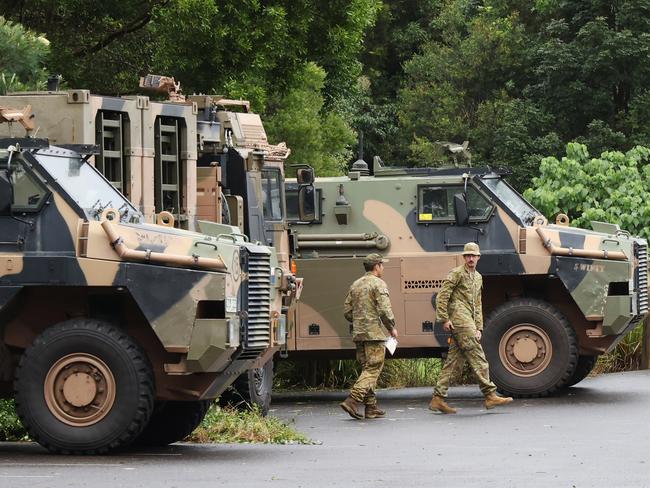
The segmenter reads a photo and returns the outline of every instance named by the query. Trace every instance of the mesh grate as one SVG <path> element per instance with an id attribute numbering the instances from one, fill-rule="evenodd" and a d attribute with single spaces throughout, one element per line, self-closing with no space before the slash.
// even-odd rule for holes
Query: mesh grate
<path id="1" fill-rule="evenodd" d="M 441 287 L 444 280 L 404 280 L 404 289 L 438 289 Z"/>
<path id="2" fill-rule="evenodd" d="M 645 314 L 648 310 L 648 252 L 647 245 L 637 245 L 635 251 L 638 263 L 636 271 L 637 303 L 637 313 L 640 315 Z"/>

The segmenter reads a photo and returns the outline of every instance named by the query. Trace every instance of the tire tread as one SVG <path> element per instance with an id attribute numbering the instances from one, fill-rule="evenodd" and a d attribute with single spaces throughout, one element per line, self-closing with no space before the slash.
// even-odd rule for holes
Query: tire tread
<path id="1" fill-rule="evenodd" d="M 518 398 L 530 398 L 545 397 L 551 395 L 565 387 L 572 377 L 576 369 L 578 361 L 578 343 L 575 332 L 564 315 L 560 312 L 551 304 L 545 301 L 539 299 L 526 297 L 517 299 L 504 303 L 491 312 L 486 321 L 487 326 L 497 320 L 498 316 L 517 308 L 534 308 L 540 311 L 559 323 L 565 331 L 568 338 L 569 356 L 569 360 L 562 376 L 556 384 L 541 392 L 532 394 L 505 391 L 499 388 L 499 392 L 510 394 Z"/>
<path id="2" fill-rule="evenodd" d="M 33 344 L 25 350 L 21 357 L 15 373 L 14 385 L 16 410 L 24 426 L 31 438 L 53 453 L 60 454 L 89 455 L 103 454 L 130 444 L 145 427 L 153 410 L 155 391 L 155 384 L 153 372 L 147 356 L 139 345 L 125 332 L 114 325 L 90 318 L 68 320 L 48 328 L 34 340 Z M 25 406 L 19 386 L 23 372 L 30 362 L 34 361 L 41 347 L 45 347 L 53 340 L 61 334 L 79 330 L 89 331 L 103 337 L 108 337 L 119 344 L 129 355 L 136 369 L 139 384 L 144 387 L 139 389 L 137 413 L 122 435 L 115 439 L 109 444 L 99 448 L 78 450 L 61 448 L 39 433 L 38 429 L 31 423 L 25 413 Z"/>

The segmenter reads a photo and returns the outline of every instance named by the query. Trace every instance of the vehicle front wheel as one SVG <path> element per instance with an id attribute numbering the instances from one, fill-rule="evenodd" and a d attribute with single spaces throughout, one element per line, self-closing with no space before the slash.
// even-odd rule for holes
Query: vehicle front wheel
<path id="1" fill-rule="evenodd" d="M 204 401 L 166 401 L 158 402 L 148 424 L 135 443 L 144 446 L 163 446 L 181 441 L 197 428 L 205 416 L 214 400 L 206 400 Z"/>
<path id="2" fill-rule="evenodd" d="M 598 356 L 579 355 L 575 372 L 570 378 L 565 386 L 565 387 L 569 387 L 573 386 L 581 381 L 587 377 L 596 365 L 598 358 Z"/>
<path id="3" fill-rule="evenodd" d="M 267 415 L 270 408 L 273 382 L 273 360 L 269 360 L 262 368 L 258 368 L 252 369 L 240 375 L 230 388 L 223 393 L 219 400 L 219 404 L 233 406 L 241 410 L 249 409 L 253 406 L 258 406 L 263 416 Z"/>
<path id="4" fill-rule="evenodd" d="M 541 300 L 526 298 L 511 301 L 502 305 L 492 312 L 486 323 L 482 341 L 489 364 L 491 378 L 501 392 L 518 397 L 546 396 L 565 386 L 575 372 L 578 359 L 577 339 L 573 330 L 566 319 L 555 307 Z"/>
<path id="5" fill-rule="evenodd" d="M 138 436 L 150 418 L 154 401 L 154 380 L 151 366 L 145 354 L 136 342 L 123 331 L 114 325 L 94 319 L 73 319 L 53 326 L 44 331 L 22 355 L 16 374 L 15 384 L 17 413 L 31 437 L 52 452 L 76 454 L 100 454 L 128 445 Z"/>

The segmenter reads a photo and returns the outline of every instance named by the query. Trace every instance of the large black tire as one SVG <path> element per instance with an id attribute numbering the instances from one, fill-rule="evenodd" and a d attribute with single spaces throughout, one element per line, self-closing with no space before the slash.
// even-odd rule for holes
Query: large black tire
<path id="1" fill-rule="evenodd" d="M 546 396 L 565 386 L 575 372 L 578 359 L 577 341 L 575 333 L 564 316 L 555 308 L 546 302 L 537 299 L 525 298 L 511 301 L 497 308 L 487 320 L 482 341 L 490 367 L 490 376 L 501 392 L 518 397 L 529 397 Z"/>
<path id="2" fill-rule="evenodd" d="M 575 372 L 568 381 L 565 387 L 570 387 L 578 383 L 587 377 L 592 370 L 595 366 L 597 362 L 598 356 L 579 355 Z"/>
<path id="3" fill-rule="evenodd" d="M 157 402 L 152 416 L 148 424 L 135 442 L 136 445 L 151 446 L 164 446 L 182 440 L 193 432 L 200 424 L 214 400 L 206 400 L 204 401 L 169 401 Z"/>
<path id="4" fill-rule="evenodd" d="M 239 376 L 230 388 L 222 394 L 219 400 L 220 405 L 225 406 L 232 406 L 241 410 L 246 410 L 256 406 L 265 417 L 268 414 L 271 402 L 273 381 L 273 360 L 269 360 L 263 367 L 250 370 Z"/>
<path id="5" fill-rule="evenodd" d="M 154 404 L 154 379 L 151 366 L 146 355 L 136 342 L 123 331 L 114 325 L 94 319 L 72 319 L 53 326 L 44 331 L 22 355 L 15 377 L 16 407 L 19 417 L 32 438 L 52 452 L 70 454 L 100 454 L 128 445 L 138 436 L 149 420 Z"/>

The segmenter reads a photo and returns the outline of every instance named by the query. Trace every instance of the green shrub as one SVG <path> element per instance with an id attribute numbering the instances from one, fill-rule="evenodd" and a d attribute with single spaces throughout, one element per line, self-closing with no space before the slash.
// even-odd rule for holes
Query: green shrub
<path id="1" fill-rule="evenodd" d="M 259 443 L 290 444 L 294 443 L 309 444 L 310 440 L 273 416 L 263 417 L 258 407 L 248 411 L 240 412 L 233 409 L 222 408 L 215 404 L 211 408 L 200 425 L 186 440 L 190 442 L 205 443 L 211 442 L 220 443 Z"/>
<path id="2" fill-rule="evenodd" d="M 321 388 L 334 389 L 345 389 L 350 387 L 361 372 L 361 368 L 356 360 L 296 360 L 279 362 L 276 367 L 274 388 L 279 389 Z M 437 358 L 424 358 L 420 359 L 388 359 L 385 363 L 384 368 L 378 382 L 380 388 L 428 386 L 434 385 L 441 368 L 441 360 Z"/>
<path id="3" fill-rule="evenodd" d="M 607 373 L 639 370 L 641 363 L 643 336 L 643 325 L 641 322 L 634 330 L 623 338 L 611 352 L 600 357 L 596 366 L 593 373 Z"/>
<path id="4" fill-rule="evenodd" d="M 0 441 L 10 441 L 29 440 L 27 433 L 19 419 L 16 413 L 13 400 L 6 400 L 0 399 Z"/>

